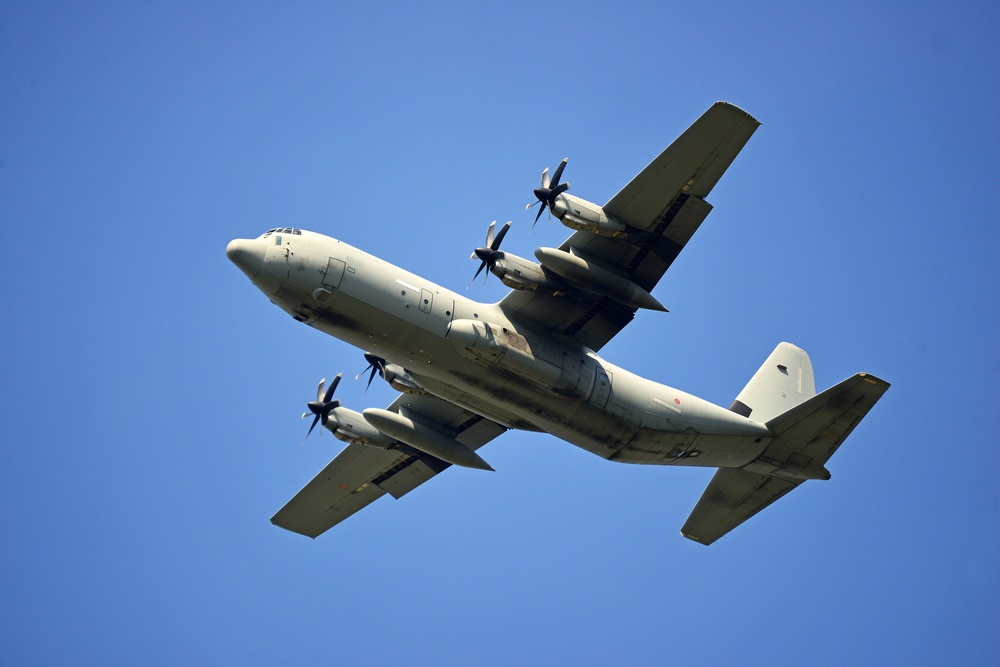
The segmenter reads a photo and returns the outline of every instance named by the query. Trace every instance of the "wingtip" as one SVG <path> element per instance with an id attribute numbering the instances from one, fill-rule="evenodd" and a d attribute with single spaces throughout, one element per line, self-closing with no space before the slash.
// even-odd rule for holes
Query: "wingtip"
<path id="1" fill-rule="evenodd" d="M 746 115 L 746 117 L 758 125 L 763 124 L 751 114 L 739 106 L 720 99 L 712 107 L 728 107 L 735 111 Z"/>
<path id="2" fill-rule="evenodd" d="M 700 544 L 707 546 L 711 542 L 703 542 L 701 537 L 686 533 L 682 529 L 679 534 L 685 538 Z"/>

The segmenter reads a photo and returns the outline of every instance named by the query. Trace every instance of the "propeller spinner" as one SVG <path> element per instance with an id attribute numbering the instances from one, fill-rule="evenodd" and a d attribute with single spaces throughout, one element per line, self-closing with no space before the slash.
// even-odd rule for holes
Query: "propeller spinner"
<path id="1" fill-rule="evenodd" d="M 570 186 L 568 182 L 564 183 L 560 183 L 561 178 L 565 167 L 568 162 L 568 157 L 563 159 L 557 167 L 550 182 L 548 168 L 542 171 L 541 188 L 534 188 L 534 194 L 538 201 L 526 205 L 526 211 L 539 203 L 542 204 L 532 225 L 532 229 L 540 218 L 543 209 L 548 209 L 551 217 L 551 212 L 557 196 L 568 190 Z"/>

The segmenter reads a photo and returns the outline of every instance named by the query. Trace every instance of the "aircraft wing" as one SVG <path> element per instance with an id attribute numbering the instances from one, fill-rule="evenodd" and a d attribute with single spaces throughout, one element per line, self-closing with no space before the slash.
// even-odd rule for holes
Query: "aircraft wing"
<path id="1" fill-rule="evenodd" d="M 389 450 L 351 443 L 270 519 L 273 524 L 293 532 L 315 538 L 387 493 L 397 499 L 452 465 L 400 443 L 398 449 Z M 507 428 L 431 395 L 401 394 L 387 409 L 394 412 L 405 412 L 408 417 L 455 435 L 458 441 L 475 450 L 504 432 Z"/>
<path id="2" fill-rule="evenodd" d="M 712 208 L 704 199 L 758 127 L 759 122 L 740 108 L 718 101 L 604 206 L 604 212 L 629 226 L 628 238 L 618 239 L 586 232 L 576 232 L 560 246 L 561 250 L 572 251 L 625 277 L 650 292 L 686 245 Z M 633 319 L 635 309 L 605 297 L 583 294 L 574 294 L 558 297 L 538 292 L 514 291 L 501 301 L 501 307 L 511 316 L 526 319 L 549 330 L 571 336 L 596 352 Z"/>

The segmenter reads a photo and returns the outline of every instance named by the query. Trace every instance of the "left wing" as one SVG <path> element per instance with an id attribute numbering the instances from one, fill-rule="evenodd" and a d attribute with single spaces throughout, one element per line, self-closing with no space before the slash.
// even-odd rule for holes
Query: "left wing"
<path id="1" fill-rule="evenodd" d="M 273 524 L 291 531 L 315 538 L 387 493 L 397 499 L 452 465 L 400 443 L 400 448 L 389 450 L 351 443 L 270 519 Z M 428 395 L 401 394 L 387 409 L 393 412 L 405 412 L 410 418 L 454 435 L 458 441 L 475 450 L 504 432 L 507 428 L 438 398 Z"/>
<path id="2" fill-rule="evenodd" d="M 650 293 L 713 208 L 705 199 L 760 124 L 741 108 L 720 101 L 711 107 L 603 207 L 606 214 L 628 225 L 628 238 L 614 238 L 581 231 L 573 234 L 559 249 L 582 257 L 627 279 Z M 500 304 L 509 317 L 526 319 L 548 330 L 564 334 L 597 351 L 632 320 L 636 309 L 608 298 L 580 293 L 557 297 L 540 292 L 514 291 L 506 296 Z"/>

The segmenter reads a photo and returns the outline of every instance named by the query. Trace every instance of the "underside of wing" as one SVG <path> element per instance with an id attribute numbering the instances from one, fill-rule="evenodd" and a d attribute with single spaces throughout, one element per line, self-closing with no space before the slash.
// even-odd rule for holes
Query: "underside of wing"
<path id="1" fill-rule="evenodd" d="M 604 212 L 637 229 L 649 229 L 679 195 L 686 195 L 705 199 L 760 124 L 757 120 L 738 107 L 724 102 L 717 102 L 707 111 L 604 206 Z"/>
<path id="2" fill-rule="evenodd" d="M 293 532 L 315 538 L 387 493 L 398 499 L 451 465 L 437 458 L 418 451 L 402 443 L 397 443 L 397 449 L 386 449 L 351 443 L 270 519 L 273 524 Z M 471 449 L 477 449 L 505 431 L 504 427 L 440 399 L 427 395 L 413 395 L 403 394 L 388 407 L 389 411 L 403 413 L 429 427 L 451 436 Z"/>
<path id="3" fill-rule="evenodd" d="M 713 208 L 705 199 L 760 123 L 738 107 L 720 101 L 713 106 L 634 178 L 602 208 L 607 215 L 627 225 L 626 233 L 616 237 L 583 231 L 576 232 L 558 248 L 633 283 L 650 293 Z M 525 319 L 549 330 L 572 337 L 589 348 L 599 350 L 635 316 L 636 308 L 605 296 L 571 290 L 558 296 L 541 291 L 535 292 L 514 291 L 502 300 L 501 306 L 510 317 Z"/>

